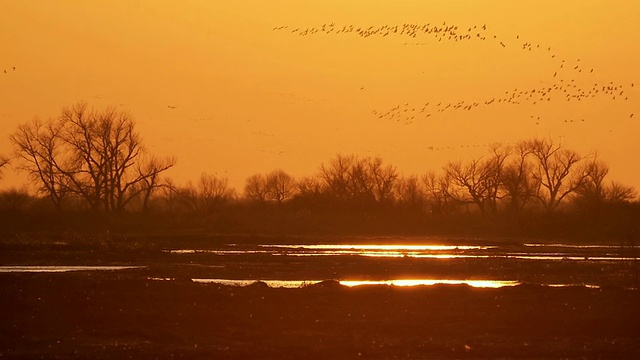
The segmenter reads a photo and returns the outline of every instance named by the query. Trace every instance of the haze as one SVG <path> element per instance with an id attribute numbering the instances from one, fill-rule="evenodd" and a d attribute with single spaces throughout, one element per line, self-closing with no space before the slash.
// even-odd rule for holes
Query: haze
<path id="1" fill-rule="evenodd" d="M 597 152 L 610 166 L 610 179 L 640 188 L 637 155 L 640 151 L 640 54 L 637 37 L 640 32 L 640 3 L 635 1 L 399 1 L 332 0 L 318 1 L 77 1 L 5 1 L 0 14 L 0 154 L 12 153 L 8 137 L 19 124 L 38 116 L 45 119 L 59 115 L 61 107 L 84 100 L 94 107 L 118 106 L 130 111 L 149 150 L 158 155 L 175 155 L 178 164 L 167 174 L 179 183 L 195 180 L 202 172 L 228 177 L 231 185 L 240 190 L 247 176 L 280 168 L 295 176 L 314 175 L 319 165 L 339 153 L 381 157 L 407 175 L 437 170 L 448 161 L 483 156 L 489 143 L 509 143 L 535 136 L 551 137 L 582 153 Z M 440 41 L 428 34 L 360 37 L 356 32 L 299 35 L 304 30 L 334 23 L 334 27 L 375 28 L 407 24 L 457 26 L 460 34 L 483 32 L 486 40 Z M 518 91 L 552 87 L 561 79 L 587 91 L 596 84 L 620 87 L 615 94 L 591 96 L 567 102 L 559 91 L 547 101 L 525 101 L 485 105 L 485 101 Z M 431 116 L 391 117 L 389 109 L 422 107 L 429 102 Z M 22 186 L 23 176 L 8 169 L 0 187 Z M 448 103 L 480 103 L 472 109 L 438 110 Z M 564 72 L 557 74 L 564 59 Z"/>

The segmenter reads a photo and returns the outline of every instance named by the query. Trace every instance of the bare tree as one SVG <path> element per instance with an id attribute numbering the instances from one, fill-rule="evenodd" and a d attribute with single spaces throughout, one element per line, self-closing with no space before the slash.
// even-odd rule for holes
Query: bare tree
<path id="1" fill-rule="evenodd" d="M 458 204 L 461 197 L 451 183 L 451 178 L 446 175 L 438 175 L 434 172 L 429 172 L 422 177 L 422 181 L 424 185 L 426 197 L 428 203 L 430 207 L 430 211 L 432 215 L 447 215 L 454 205 Z"/>
<path id="2" fill-rule="evenodd" d="M 453 184 L 466 190 L 467 195 L 463 198 L 455 198 L 460 202 L 472 203 L 478 206 L 480 212 L 484 214 L 488 212 L 493 213 L 497 213 L 497 202 L 501 195 L 499 192 L 505 160 L 510 152 L 506 149 L 496 145 L 492 149 L 492 156 L 484 161 L 482 158 L 473 160 L 469 163 L 464 165 L 460 162 L 455 162 L 447 164 L 444 168 L 446 176 L 450 178 Z"/>
<path id="3" fill-rule="evenodd" d="M 390 164 L 388 165 L 384 165 L 382 160 L 379 156 L 371 159 L 367 159 L 369 170 L 373 184 L 373 190 L 376 200 L 381 203 L 392 201 L 395 194 L 394 193 L 399 176 L 397 172 L 396 167 Z"/>
<path id="4" fill-rule="evenodd" d="M 521 142 L 515 146 L 513 153 L 512 160 L 508 162 L 502 172 L 501 184 L 505 193 L 505 197 L 508 201 L 507 205 L 509 210 L 515 212 L 521 212 L 529 201 L 533 198 L 537 190 L 531 174 L 532 170 L 528 157 L 531 151 L 525 143 Z"/>
<path id="5" fill-rule="evenodd" d="M 219 178 L 213 175 L 203 173 L 198 180 L 197 187 L 191 185 L 179 190 L 179 194 L 190 206 L 194 210 L 201 213 L 207 213 L 215 211 L 222 205 L 234 197 L 234 192 L 228 185 L 228 179 L 224 178 Z"/>
<path id="6" fill-rule="evenodd" d="M 140 189 L 133 193 L 138 193 L 142 195 L 142 211 L 146 211 L 148 206 L 149 201 L 154 191 L 164 186 L 169 186 L 171 182 L 162 183 L 160 176 L 161 173 L 169 169 L 175 165 L 176 161 L 174 157 L 166 158 L 158 158 L 152 156 L 141 164 L 139 163 L 136 165 L 137 171 L 141 180 L 140 183 Z"/>
<path id="7" fill-rule="evenodd" d="M 245 198 L 252 201 L 263 203 L 267 201 L 269 191 L 267 187 L 267 182 L 265 178 L 262 174 L 255 174 L 247 178 L 245 182 L 244 193 Z"/>
<path id="8" fill-rule="evenodd" d="M 348 200 L 352 197 L 351 190 L 351 179 L 352 167 L 356 160 L 356 157 L 352 155 L 348 156 L 338 155 L 327 164 L 321 164 L 319 176 L 323 183 L 323 188 L 326 193 L 338 199 L 344 200 Z"/>
<path id="9" fill-rule="evenodd" d="M 397 181 L 396 187 L 396 191 L 399 201 L 410 208 L 416 210 L 421 209 L 424 201 L 424 192 L 420 182 L 416 176 L 411 176 L 406 178 L 402 178 Z"/>
<path id="10" fill-rule="evenodd" d="M 586 165 L 584 171 L 584 176 L 583 180 L 575 190 L 575 203 L 581 207 L 590 210 L 594 210 L 600 207 L 606 200 L 606 186 L 604 181 L 609 171 L 608 167 L 604 162 L 598 161 L 596 155 L 593 160 Z"/>
<path id="11" fill-rule="evenodd" d="M 136 161 L 141 154 L 142 148 L 140 136 L 135 130 L 134 122 L 126 112 L 119 112 L 112 108 L 99 112 L 89 110 L 86 104 L 80 103 L 68 108 L 63 108 L 61 119 L 63 129 L 61 135 L 64 142 L 69 145 L 72 156 L 65 171 L 69 176 L 73 191 L 83 196 L 93 209 L 105 209 L 109 211 L 121 211 L 131 198 L 127 192 L 134 185 L 143 180 L 135 170 Z"/>
<path id="12" fill-rule="evenodd" d="M 615 182 L 611 182 L 610 185 L 605 188 L 606 196 L 607 201 L 614 203 L 627 202 L 633 201 L 637 198 L 637 194 L 636 190 L 632 187 L 623 185 L 619 183 Z"/>
<path id="13" fill-rule="evenodd" d="M 0 179 L 2 178 L 3 172 L 3 168 L 9 164 L 9 160 L 11 160 L 7 157 L 2 155 L 0 155 Z"/>
<path id="14" fill-rule="evenodd" d="M 276 170 L 266 175 L 266 181 L 267 195 L 270 199 L 275 201 L 280 204 L 289 199 L 293 196 L 296 189 L 295 185 L 295 181 L 293 177 L 281 170 Z"/>
<path id="15" fill-rule="evenodd" d="M 533 139 L 526 142 L 529 149 L 534 160 L 534 167 L 532 175 L 538 186 L 538 190 L 536 196 L 544 207 L 547 212 L 553 212 L 564 199 L 582 186 L 587 175 L 586 169 L 579 169 L 577 166 L 584 158 L 574 151 L 567 149 L 561 144 L 556 144 L 550 139 Z"/>
<path id="16" fill-rule="evenodd" d="M 354 155 L 346 156 L 342 155 L 338 155 L 326 165 L 322 163 L 319 178 L 322 179 L 324 191 L 335 198 L 352 202 L 362 205 L 370 203 L 382 203 L 393 200 L 395 187 L 399 176 L 395 167 L 391 165 L 385 165 L 380 158 L 359 158 Z"/>
<path id="17" fill-rule="evenodd" d="M 173 213 L 177 204 L 179 203 L 180 197 L 179 189 L 172 178 L 164 178 L 160 183 L 158 187 L 161 193 L 161 198 L 165 204 L 169 213 Z"/>
<path id="18" fill-rule="evenodd" d="M 135 129 L 135 123 L 128 113 L 109 108 L 101 112 L 92 110 L 84 103 L 80 103 L 63 109 L 60 118 L 43 123 L 36 119 L 31 123 L 20 126 L 17 132 L 11 136 L 17 154 L 23 161 L 21 168 L 27 171 L 33 179 L 41 183 L 42 188 L 58 207 L 65 194 L 71 193 L 84 199 L 93 210 L 122 211 L 132 199 L 145 192 L 149 195 L 157 183 L 158 175 L 172 167 L 175 163 L 175 159 L 150 160 L 145 165 L 143 146 L 139 135 Z"/>
<path id="19" fill-rule="evenodd" d="M 53 203 L 56 208 L 60 209 L 63 198 L 68 194 L 69 183 L 69 176 L 61 169 L 63 160 L 68 153 L 59 135 L 61 130 L 60 124 L 52 119 L 45 123 L 36 118 L 30 122 L 20 125 L 15 133 L 9 136 L 14 146 L 15 153 L 19 161 L 17 168 L 26 172 L 31 180 L 38 184 L 38 192 L 46 195 Z"/>
<path id="20" fill-rule="evenodd" d="M 497 212 L 498 208 L 497 204 L 498 200 L 503 198 L 504 194 L 501 193 L 503 175 L 506 161 L 513 151 L 510 147 L 499 144 L 495 144 L 490 147 L 491 156 L 485 163 L 484 175 L 488 192 L 489 202 L 490 208 L 493 213 Z"/>
<path id="21" fill-rule="evenodd" d="M 347 174 L 348 178 L 347 187 L 351 199 L 357 203 L 366 204 L 375 201 L 374 186 L 374 181 L 367 159 L 361 159 L 357 157 L 354 157 L 354 161 L 351 166 Z"/>
<path id="22" fill-rule="evenodd" d="M 315 197 L 321 195 L 323 190 L 321 180 L 315 177 L 307 177 L 300 179 L 297 183 L 297 192 L 300 196 L 305 197 L 310 197 L 308 196 Z"/>
<path id="23" fill-rule="evenodd" d="M 12 188 L 0 192 L 0 210 L 11 211 L 15 211 L 24 210 L 32 198 L 26 188 L 16 189 L 18 188 Z"/>

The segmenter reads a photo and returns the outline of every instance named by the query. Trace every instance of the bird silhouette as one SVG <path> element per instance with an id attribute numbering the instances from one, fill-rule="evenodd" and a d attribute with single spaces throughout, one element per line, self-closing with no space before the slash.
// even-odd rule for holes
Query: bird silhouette
<path id="1" fill-rule="evenodd" d="M 317 26 L 295 28 L 291 30 L 285 25 L 273 28 L 273 31 L 288 30 L 284 33 L 307 37 L 322 34 L 334 36 L 351 36 L 365 38 L 375 37 L 388 39 L 395 37 L 403 37 L 416 40 L 398 43 L 407 46 L 425 46 L 430 44 L 429 38 L 437 44 L 444 41 L 460 42 L 492 39 L 486 44 L 504 48 L 519 44 L 516 49 L 529 52 L 533 56 L 543 55 L 553 63 L 555 68 L 544 82 L 545 86 L 539 86 L 524 90 L 517 89 L 500 92 L 498 96 L 489 96 L 485 99 L 476 101 L 444 99 L 423 103 L 411 104 L 403 102 L 384 110 L 373 110 L 373 115 L 378 119 L 385 119 L 406 125 L 432 116 L 450 112 L 475 110 L 481 107 L 530 105 L 537 106 L 561 99 L 580 102 L 598 98 L 604 98 L 610 101 L 629 100 L 629 93 L 623 91 L 622 85 L 612 82 L 606 85 L 595 83 L 591 85 L 585 83 L 586 75 L 596 73 L 595 68 L 589 66 L 581 57 L 571 62 L 562 58 L 561 52 L 547 44 L 528 41 L 519 35 L 503 37 L 498 34 L 487 34 L 487 24 L 464 26 L 443 22 L 438 24 L 428 23 L 411 23 L 376 25 L 337 24 L 331 21 Z M 362 85 L 359 90 L 365 90 Z"/>

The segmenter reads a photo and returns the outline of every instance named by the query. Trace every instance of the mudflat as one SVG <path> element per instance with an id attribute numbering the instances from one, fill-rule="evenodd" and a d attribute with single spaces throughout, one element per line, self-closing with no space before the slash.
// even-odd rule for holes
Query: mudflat
<path id="1" fill-rule="evenodd" d="M 112 250 L 72 249 L 68 247 L 5 247 L 1 257 L 3 265 L 139 265 L 143 268 L 119 270 L 52 273 L 0 273 L 0 307 L 4 310 L 0 327 L 0 354 L 3 358 L 138 359 L 192 358 L 197 359 L 335 359 L 348 358 L 384 359 L 459 358 L 640 358 L 640 292 L 633 285 L 630 263 L 625 262 L 539 261 L 497 258 L 479 259 L 453 259 L 367 258 L 356 256 L 322 256 L 308 260 L 285 256 L 188 254 L 182 255 L 167 253 L 162 245 L 156 249 Z M 520 281 L 522 285 L 493 289 L 454 285 L 399 287 L 385 285 L 346 287 L 333 280 L 298 288 L 271 288 L 260 282 L 243 287 L 195 283 L 192 278 L 283 279 L 373 279 L 406 277 L 508 279 Z M 572 286 L 552 287 L 544 281 Z M 598 287 L 584 287 L 582 283 L 596 283 Z"/>

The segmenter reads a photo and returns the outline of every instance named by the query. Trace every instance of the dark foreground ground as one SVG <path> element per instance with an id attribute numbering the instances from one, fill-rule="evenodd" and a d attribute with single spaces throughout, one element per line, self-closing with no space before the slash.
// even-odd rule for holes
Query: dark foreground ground
<path id="1" fill-rule="evenodd" d="M 225 257 L 205 255 L 178 256 L 148 249 L 73 249 L 62 247 L 5 246 L 0 256 L 1 265 L 36 264 L 60 264 L 145 265 L 144 269 L 109 272 L 79 272 L 50 274 L 0 273 L 0 358 L 118 359 L 122 358 L 145 359 L 193 358 L 210 359 L 309 359 L 538 358 L 597 358 L 640 359 L 640 292 L 622 285 L 629 272 L 629 264 L 489 260 L 475 261 L 431 261 L 404 259 L 323 258 L 310 260 L 254 256 Z M 258 284 L 240 288 L 190 282 L 190 277 L 230 277 L 235 274 L 239 278 L 258 277 L 276 279 L 285 277 L 303 279 L 365 277 L 445 276 L 449 278 L 486 278 L 519 280 L 533 283 L 543 280 L 595 283 L 602 285 L 599 289 L 526 285 L 497 289 L 477 289 L 464 286 L 443 286 L 400 288 L 383 286 L 346 288 L 330 281 L 298 289 L 274 289 Z M 152 276 L 167 276 L 178 280 L 162 281 L 148 280 Z"/>

